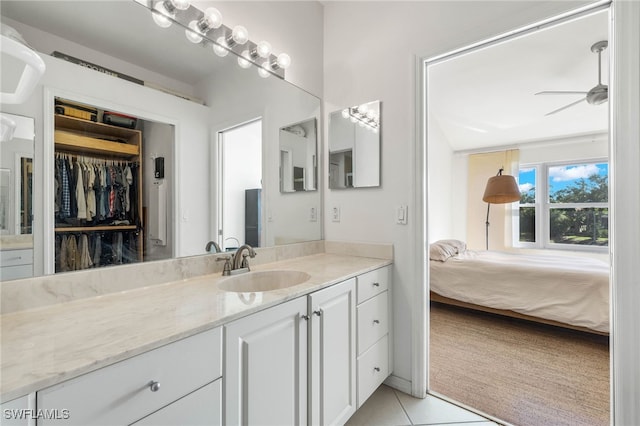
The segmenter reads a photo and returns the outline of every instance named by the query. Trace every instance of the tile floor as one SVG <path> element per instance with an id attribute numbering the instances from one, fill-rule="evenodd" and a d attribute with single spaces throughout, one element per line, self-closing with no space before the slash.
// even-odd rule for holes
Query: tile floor
<path id="1" fill-rule="evenodd" d="M 386 386 L 382 385 L 349 420 L 346 424 L 350 426 L 396 426 L 419 425 L 442 425 L 453 426 L 457 425 L 472 426 L 488 426 L 497 424 L 481 416 L 431 395 L 424 399 L 415 398 Z"/>

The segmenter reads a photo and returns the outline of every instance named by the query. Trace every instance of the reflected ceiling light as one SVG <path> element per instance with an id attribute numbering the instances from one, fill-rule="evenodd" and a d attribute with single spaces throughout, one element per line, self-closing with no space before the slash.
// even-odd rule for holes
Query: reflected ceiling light
<path id="1" fill-rule="evenodd" d="M 343 109 L 341 113 L 342 117 L 346 119 L 350 118 L 349 117 L 349 109 Z"/>
<path id="2" fill-rule="evenodd" d="M 260 77 L 265 78 L 269 77 L 271 74 L 270 69 L 270 65 L 268 61 L 265 61 L 258 69 L 258 75 L 259 73 Z"/>
<path id="3" fill-rule="evenodd" d="M 256 54 L 262 58 L 269 58 L 269 57 L 271 53 L 272 47 L 270 43 L 266 41 L 260 41 L 256 46 Z"/>
<path id="4" fill-rule="evenodd" d="M 165 0 L 156 3 L 152 10 L 152 18 L 157 25 L 163 28 L 167 28 L 171 26 L 172 22 L 176 15 L 176 10 L 185 10 L 189 8 L 190 2 L 186 0 Z"/>
<path id="5" fill-rule="evenodd" d="M 229 47 L 227 44 L 225 37 L 221 36 L 216 39 L 216 43 L 212 44 L 212 48 L 214 52 L 217 56 L 222 57 L 226 56 L 229 52 Z"/>
<path id="6" fill-rule="evenodd" d="M 185 30 L 185 34 L 188 40 L 193 43 L 200 43 L 202 40 L 204 35 L 212 29 L 218 29 L 222 24 L 222 15 L 216 8 L 212 7 L 206 9 L 203 16 L 198 20 L 192 20 L 188 26 L 190 28 Z"/>
<path id="7" fill-rule="evenodd" d="M 247 69 L 251 67 L 250 55 L 248 50 L 244 50 L 241 54 L 241 56 L 237 58 L 238 64 L 241 68 Z"/>

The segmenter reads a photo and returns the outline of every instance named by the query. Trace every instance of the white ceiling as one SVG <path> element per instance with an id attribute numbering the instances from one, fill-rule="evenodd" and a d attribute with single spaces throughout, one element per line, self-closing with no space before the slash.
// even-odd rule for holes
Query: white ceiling
<path id="1" fill-rule="evenodd" d="M 608 19 L 606 10 L 595 14 L 539 31 L 433 65 L 428 71 L 429 126 L 438 126 L 454 151 L 475 149 L 581 135 L 606 131 L 608 124 L 608 102 L 597 106 L 584 102 L 550 116 L 544 115 L 579 99 L 584 95 L 533 95 L 541 91 L 588 91 L 598 83 L 598 55 L 590 51 L 591 45 L 601 40 L 608 40 Z M 602 54 L 603 84 L 608 84 L 608 48 Z"/>

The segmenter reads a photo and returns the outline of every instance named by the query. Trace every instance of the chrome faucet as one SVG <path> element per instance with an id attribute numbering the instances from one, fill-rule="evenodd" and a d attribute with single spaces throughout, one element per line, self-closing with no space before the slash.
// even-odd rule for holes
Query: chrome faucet
<path id="1" fill-rule="evenodd" d="M 244 244 L 238 248 L 234 255 L 233 260 L 233 264 L 232 271 L 243 272 L 239 269 L 245 269 L 249 272 L 249 266 L 248 262 L 247 257 L 253 258 L 257 255 L 255 251 L 249 244 Z M 248 253 L 243 255 L 242 253 L 245 249 Z"/>

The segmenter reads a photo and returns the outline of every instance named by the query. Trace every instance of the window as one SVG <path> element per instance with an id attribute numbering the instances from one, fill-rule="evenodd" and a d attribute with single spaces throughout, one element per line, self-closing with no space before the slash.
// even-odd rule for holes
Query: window
<path id="1" fill-rule="evenodd" d="M 522 195 L 517 216 L 517 246 L 524 247 L 566 248 L 576 249 L 580 247 L 589 249 L 608 246 L 608 163 L 604 161 L 561 164 L 543 164 L 524 166 L 519 170 L 519 184 Z"/>

